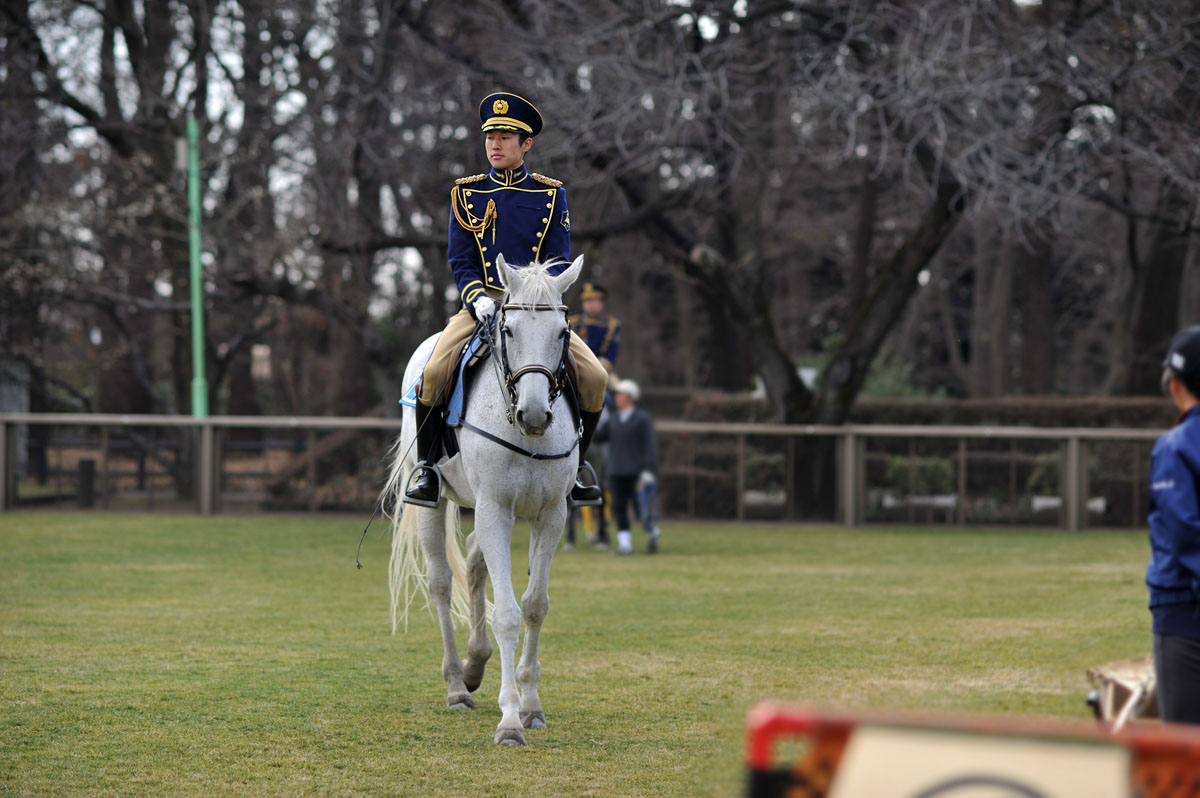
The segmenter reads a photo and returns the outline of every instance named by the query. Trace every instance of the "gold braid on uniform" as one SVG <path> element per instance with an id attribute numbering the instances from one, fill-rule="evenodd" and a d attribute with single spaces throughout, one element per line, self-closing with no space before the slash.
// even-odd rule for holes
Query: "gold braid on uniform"
<path id="1" fill-rule="evenodd" d="M 541 183 L 554 187 L 560 187 L 564 184 L 562 181 L 536 173 L 531 172 L 528 176 Z"/>
<path id="2" fill-rule="evenodd" d="M 477 224 L 473 224 L 464 218 L 460 210 L 460 205 L 464 205 L 465 211 L 465 204 L 460 196 L 460 185 L 455 185 L 451 192 L 451 205 L 456 219 L 463 228 L 475 234 L 482 234 L 489 224 L 493 224 L 498 217 L 498 213 L 494 199 L 489 199 L 487 207 L 481 222 Z"/>
<path id="3" fill-rule="evenodd" d="M 607 351 L 612 342 L 619 327 L 619 320 L 610 315 L 607 321 L 607 330 L 606 335 L 600 347 L 600 351 Z"/>

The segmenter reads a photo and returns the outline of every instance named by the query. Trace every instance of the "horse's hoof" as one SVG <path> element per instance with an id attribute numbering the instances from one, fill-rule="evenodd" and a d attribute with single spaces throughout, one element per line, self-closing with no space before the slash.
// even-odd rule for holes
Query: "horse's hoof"
<path id="1" fill-rule="evenodd" d="M 456 710 L 464 709 L 471 710 L 476 709 L 476 704 L 470 696 L 464 693 L 452 695 L 447 697 L 446 702 L 449 709 Z"/>
<path id="2" fill-rule="evenodd" d="M 543 709 L 534 711 L 524 711 L 520 712 L 520 717 L 525 728 L 532 729 L 544 729 L 548 727 Z"/>
<path id="3" fill-rule="evenodd" d="M 503 728 L 497 729 L 494 740 L 496 744 L 512 746 L 524 746 L 526 743 L 523 729 L 508 729 Z"/>
<path id="4" fill-rule="evenodd" d="M 469 659 L 462 660 L 464 684 L 469 692 L 474 692 L 480 687 L 485 672 L 486 664 L 486 660 L 477 666 L 473 665 Z"/>

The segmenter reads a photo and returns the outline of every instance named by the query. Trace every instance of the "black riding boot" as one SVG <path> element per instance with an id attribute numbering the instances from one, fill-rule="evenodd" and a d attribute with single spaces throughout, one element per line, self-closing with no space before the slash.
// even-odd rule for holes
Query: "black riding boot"
<path id="1" fill-rule="evenodd" d="M 429 457 L 436 436 L 438 420 L 434 412 L 435 408 L 427 407 L 417 400 L 416 404 L 417 444 L 417 473 L 410 487 L 404 495 L 405 502 L 424 505 L 435 504 L 439 499 L 440 481 L 437 474 L 430 466 Z"/>
<path id="2" fill-rule="evenodd" d="M 569 497 L 569 503 L 573 505 L 596 505 L 600 503 L 602 495 L 602 488 L 598 485 L 586 485 L 579 479 L 585 464 L 585 456 L 601 416 L 601 412 L 590 412 L 581 410 L 580 414 L 583 427 L 579 450 L 579 463 L 580 471 L 577 475 L 576 480 Z M 590 464 L 587 470 L 591 471 Z"/>

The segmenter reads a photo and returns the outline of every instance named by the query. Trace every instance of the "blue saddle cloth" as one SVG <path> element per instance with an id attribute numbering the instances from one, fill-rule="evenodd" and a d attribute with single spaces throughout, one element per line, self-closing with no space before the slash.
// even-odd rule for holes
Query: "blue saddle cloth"
<path id="1" fill-rule="evenodd" d="M 446 425 L 450 427 L 460 427 L 465 397 L 465 375 L 468 369 L 477 360 L 476 355 L 482 351 L 486 344 L 481 335 L 476 331 L 468 342 L 458 364 L 457 373 L 450 398 L 447 405 Z M 415 408 L 421 383 L 418 379 L 403 396 L 400 400 L 400 404 Z"/>

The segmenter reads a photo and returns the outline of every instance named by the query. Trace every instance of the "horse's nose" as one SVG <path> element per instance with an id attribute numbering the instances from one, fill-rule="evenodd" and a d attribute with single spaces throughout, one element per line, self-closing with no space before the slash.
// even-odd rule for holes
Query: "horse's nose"
<path id="1" fill-rule="evenodd" d="M 515 415 L 516 421 L 523 434 L 530 437 L 537 437 L 543 434 L 549 425 L 553 415 L 549 412 L 543 413 L 540 422 L 535 420 L 532 414 L 527 413 L 524 409 L 518 408 Z"/>

